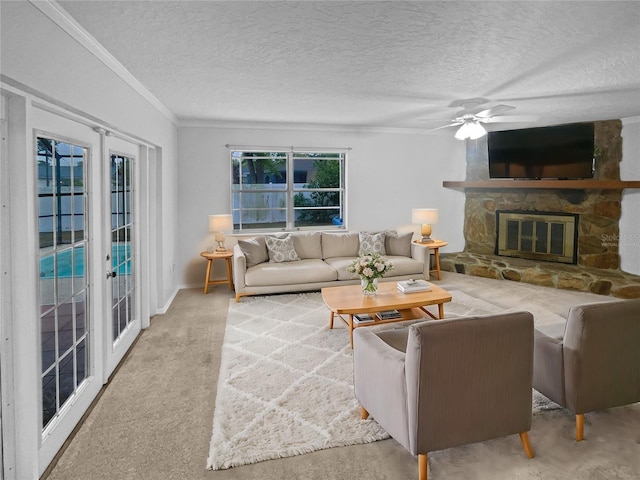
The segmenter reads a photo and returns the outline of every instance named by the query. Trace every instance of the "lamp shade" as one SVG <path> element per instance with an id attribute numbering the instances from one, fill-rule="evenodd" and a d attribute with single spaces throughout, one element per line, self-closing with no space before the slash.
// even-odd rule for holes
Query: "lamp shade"
<path id="1" fill-rule="evenodd" d="M 232 214 L 217 214 L 215 215 L 209 215 L 209 231 L 214 232 L 222 232 L 232 230 L 233 226 Z"/>
<path id="2" fill-rule="evenodd" d="M 438 209 L 415 208 L 417 209 L 412 209 L 412 223 L 417 224 L 436 224 L 438 221 Z"/>

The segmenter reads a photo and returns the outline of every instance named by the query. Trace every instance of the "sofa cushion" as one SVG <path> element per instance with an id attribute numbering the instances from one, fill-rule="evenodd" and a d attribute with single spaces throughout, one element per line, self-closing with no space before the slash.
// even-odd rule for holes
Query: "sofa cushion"
<path id="1" fill-rule="evenodd" d="M 421 261 L 409 257 L 401 256 L 388 256 L 386 257 L 389 262 L 393 264 L 393 269 L 383 275 L 385 277 L 389 277 L 424 274 L 425 266 Z"/>
<path id="2" fill-rule="evenodd" d="M 347 267 L 354 261 L 355 257 L 334 257 L 323 260 L 336 271 L 338 280 L 353 280 L 359 278 L 357 274 L 353 273 L 347 271 Z"/>
<path id="3" fill-rule="evenodd" d="M 325 282 L 337 280 L 337 274 L 335 270 L 320 259 L 307 259 L 294 262 L 279 263 L 269 262 L 265 262 L 248 269 L 245 274 L 245 282 L 247 287 L 256 286 L 274 286 L 299 284 Z"/>
<path id="4" fill-rule="evenodd" d="M 270 235 L 265 237 L 266 246 L 268 251 L 269 261 L 277 263 L 299 261 L 300 259 L 296 252 L 291 234 L 289 234 L 282 238 Z"/>
<path id="5" fill-rule="evenodd" d="M 321 232 L 300 232 L 292 235 L 295 249 L 300 259 L 310 259 L 308 258 L 322 259 Z"/>
<path id="6" fill-rule="evenodd" d="M 385 232 L 375 233 L 375 234 L 364 232 L 359 232 L 359 248 L 358 255 L 366 255 L 377 254 L 382 256 L 386 255 L 385 242 Z"/>
<path id="7" fill-rule="evenodd" d="M 413 232 L 399 233 L 392 231 L 387 231 L 385 237 L 385 243 L 386 255 L 411 257 L 411 243 L 413 236 Z"/>
<path id="8" fill-rule="evenodd" d="M 249 268 L 255 265 L 265 262 L 269 260 L 266 244 L 263 236 L 251 238 L 242 240 L 238 240 L 238 244 L 246 259 L 246 267 Z"/>
<path id="9" fill-rule="evenodd" d="M 326 259 L 336 257 L 355 257 L 358 255 L 359 243 L 359 237 L 357 232 L 342 232 L 336 233 L 326 232 L 322 232 L 322 258 Z"/>

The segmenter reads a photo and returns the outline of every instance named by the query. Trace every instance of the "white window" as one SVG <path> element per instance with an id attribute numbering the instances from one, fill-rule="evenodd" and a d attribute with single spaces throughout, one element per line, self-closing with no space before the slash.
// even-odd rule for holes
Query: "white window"
<path id="1" fill-rule="evenodd" d="M 346 151 L 281 151 L 265 149 L 255 150 L 231 149 L 232 173 L 232 211 L 235 231 L 322 229 L 331 228 L 344 229 L 345 169 Z"/>

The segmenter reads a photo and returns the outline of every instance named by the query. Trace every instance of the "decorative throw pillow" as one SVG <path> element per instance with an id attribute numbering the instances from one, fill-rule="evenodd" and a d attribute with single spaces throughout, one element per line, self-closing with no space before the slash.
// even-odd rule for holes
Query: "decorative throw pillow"
<path id="1" fill-rule="evenodd" d="M 300 260 L 294 247 L 293 238 L 290 233 L 283 238 L 279 238 L 274 236 L 266 236 L 265 238 L 270 262 L 274 262 L 278 263 L 285 262 L 296 261 Z"/>
<path id="2" fill-rule="evenodd" d="M 372 234 L 365 232 L 359 232 L 359 239 L 360 245 L 358 255 L 369 255 L 371 254 L 386 255 L 385 242 L 385 233 L 381 232 L 376 234 Z"/>
<path id="3" fill-rule="evenodd" d="M 260 236 L 243 240 L 238 240 L 238 244 L 246 259 L 246 267 L 249 268 L 258 264 L 263 263 L 269 260 L 267 249 L 264 237 Z"/>
<path id="4" fill-rule="evenodd" d="M 413 236 L 413 232 L 399 233 L 395 231 L 387 231 L 385 238 L 386 255 L 397 256 L 402 256 L 411 257 L 411 243 Z"/>

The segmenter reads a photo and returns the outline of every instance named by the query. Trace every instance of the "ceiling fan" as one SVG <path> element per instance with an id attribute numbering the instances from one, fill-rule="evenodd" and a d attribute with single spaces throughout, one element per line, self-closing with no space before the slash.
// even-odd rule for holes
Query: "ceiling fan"
<path id="1" fill-rule="evenodd" d="M 477 139 L 487 134 L 487 130 L 481 124 L 490 123 L 527 122 L 533 122 L 538 120 L 538 117 L 532 116 L 498 115 L 517 108 L 509 105 L 500 104 L 493 107 L 475 112 L 478 104 L 481 99 L 475 99 L 468 101 L 453 102 L 452 106 L 464 106 L 463 110 L 457 113 L 455 118 L 448 124 L 429 130 L 429 132 L 447 128 L 460 126 L 455 134 L 455 138 L 460 140 L 471 139 Z M 433 121 L 429 119 L 422 120 Z"/>

